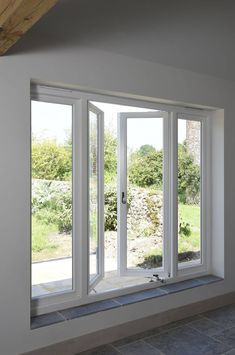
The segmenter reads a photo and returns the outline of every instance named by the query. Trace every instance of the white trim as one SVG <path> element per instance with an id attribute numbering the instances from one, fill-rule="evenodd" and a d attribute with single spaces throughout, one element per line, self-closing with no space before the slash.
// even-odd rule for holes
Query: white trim
<path id="1" fill-rule="evenodd" d="M 184 114 L 177 112 L 177 123 L 179 119 L 193 121 L 201 122 L 200 129 L 200 200 L 200 244 L 201 248 L 200 253 L 200 260 L 178 263 L 178 275 L 181 276 L 192 274 L 195 272 L 210 272 L 209 268 L 211 257 L 211 248 L 208 247 L 211 239 L 210 225 L 211 221 L 211 202 L 210 204 L 211 195 L 210 180 L 209 180 L 211 168 L 210 150 L 211 140 L 211 136 L 210 123 L 209 116 L 206 117 L 189 114 Z M 177 155 L 177 163 L 178 161 L 178 153 Z M 178 210 L 178 203 L 177 208 Z"/>
<path id="2" fill-rule="evenodd" d="M 163 223 L 164 227 L 163 234 L 163 258 L 162 267 L 149 269 L 135 268 L 128 268 L 127 263 L 127 184 L 127 119 L 163 118 L 163 182 L 168 174 L 168 136 L 167 132 L 168 124 L 168 112 L 156 111 L 154 112 L 123 112 L 119 114 L 118 119 L 118 217 L 118 244 L 119 268 L 120 276 L 134 275 L 151 276 L 156 272 L 160 275 L 165 277 L 169 273 L 165 271 L 167 267 L 166 256 L 168 253 L 167 249 L 169 244 L 168 239 L 168 217 L 167 204 L 165 208 L 165 201 L 168 201 L 168 178 L 166 178 L 166 183 L 163 184 L 163 206 L 164 211 L 163 216 Z M 122 196 L 123 192 L 126 200 L 125 204 L 122 203 Z"/>
<path id="3" fill-rule="evenodd" d="M 163 118 L 163 251 L 162 255 L 163 259 L 162 266 L 163 268 L 162 275 L 165 279 L 170 277 L 171 264 L 170 255 L 171 251 L 170 230 L 171 221 L 170 216 L 170 197 L 171 193 L 170 184 L 170 171 L 171 173 L 170 164 L 170 156 L 171 158 L 170 147 L 171 142 L 170 137 L 170 114 L 167 112 Z"/>
<path id="4" fill-rule="evenodd" d="M 170 168 L 170 203 L 171 207 L 170 212 L 170 218 L 171 236 L 170 234 L 171 242 L 171 255 L 170 259 L 171 265 L 171 277 L 176 279 L 178 271 L 178 211 L 178 192 L 177 194 L 178 184 L 178 138 L 177 140 L 178 133 L 177 120 L 177 116 L 176 112 L 171 112 L 171 125 L 170 130 L 171 140 L 170 138 L 171 144 L 171 148 L 170 153 L 171 151 Z"/>
<path id="5" fill-rule="evenodd" d="M 97 207 L 98 214 L 97 219 L 98 245 L 97 266 L 97 274 L 92 280 L 88 280 L 89 285 L 88 292 L 90 292 L 101 280 L 104 276 L 104 113 L 94 105 L 88 102 L 88 127 L 89 125 L 89 112 L 93 112 L 97 118 L 97 151 L 98 149 L 97 158 L 97 174 L 98 178 L 97 187 L 98 196 Z M 88 261 L 90 258 L 90 247 L 88 247 Z M 90 235 L 88 235 L 88 246 L 90 242 Z M 90 269 L 90 262 L 88 262 L 88 268 Z M 90 278 L 90 271 L 88 273 L 88 279 Z M 89 204 L 89 198 L 88 200 L 88 206 Z M 89 190 L 88 193 L 89 196 Z M 89 225 L 88 228 L 89 231 Z"/>
<path id="6" fill-rule="evenodd" d="M 79 213 L 81 216 L 80 225 L 78 231 L 79 231 L 80 251 L 80 268 L 76 271 L 80 273 L 79 274 L 81 286 L 81 299 L 85 298 L 87 294 L 89 286 L 88 278 L 89 272 L 89 259 L 87 256 L 89 252 L 89 231 L 88 226 L 89 220 L 88 215 L 89 217 L 89 185 L 88 181 L 89 175 L 89 138 L 88 134 L 89 130 L 88 121 L 88 103 L 86 99 L 82 99 L 81 102 L 80 130 L 77 134 L 80 140 L 80 172 L 79 176 L 80 180 L 79 182 L 81 199 L 79 204 L 80 209 Z M 83 270 L 83 272 L 79 272 L 79 270 Z"/>
<path id="7" fill-rule="evenodd" d="M 72 168 L 72 199 L 73 203 L 72 212 L 73 217 L 72 218 L 72 288 L 73 289 L 32 298 L 31 305 L 32 313 L 37 314 L 42 309 L 47 308 L 55 304 L 59 304 L 68 300 L 72 301 L 80 299 L 81 284 L 76 270 L 78 270 L 78 263 L 81 258 L 78 247 L 79 243 L 78 238 L 76 237 L 78 229 L 81 224 L 82 217 L 75 212 L 76 206 L 80 212 L 81 210 L 80 206 L 81 202 L 81 194 L 79 172 L 81 170 L 79 167 L 79 157 L 81 156 L 82 144 L 78 144 L 77 140 L 75 140 L 76 135 L 80 130 L 80 121 L 79 119 L 81 107 L 79 100 L 75 101 L 75 100 L 64 98 L 62 99 L 54 97 L 52 101 L 52 97 L 38 95 L 34 95 L 30 100 L 68 105 L 72 105 L 72 161 L 73 159 Z"/>
<path id="8" fill-rule="evenodd" d="M 123 236 L 127 236 L 127 181 L 126 177 L 127 165 L 127 120 L 123 118 L 122 114 L 119 114 L 118 117 L 118 193 L 117 200 L 118 222 L 117 230 L 118 232 L 118 270 L 121 277 L 126 273 L 127 253 L 127 240 Z M 122 196 L 123 192 L 126 200 L 126 204 L 122 204 Z"/>
<path id="9" fill-rule="evenodd" d="M 201 107 L 185 106 L 184 104 L 178 105 L 169 103 L 165 104 L 160 101 L 159 102 L 152 98 L 142 99 L 144 98 L 135 98 L 130 95 L 126 96 L 122 95 L 114 95 L 106 93 L 102 93 L 92 92 L 84 90 L 79 90 L 62 88 L 50 86 L 39 84 L 35 84 L 31 85 L 32 96 L 39 93 L 48 95 L 74 99 L 81 98 L 85 98 L 90 101 L 98 101 L 106 103 L 117 104 L 145 108 L 162 111 L 169 112 L 175 111 L 182 114 L 184 113 L 188 114 L 197 115 L 201 117 L 206 117 L 216 108 L 205 108 Z"/>
<path id="10" fill-rule="evenodd" d="M 73 131 L 72 135 L 73 153 L 73 182 L 72 186 L 73 196 L 72 208 L 73 214 L 73 251 L 72 255 L 73 261 L 73 283 L 75 292 L 78 296 L 81 292 L 82 287 L 81 287 L 79 275 L 77 271 L 80 266 L 79 262 L 81 259 L 81 255 L 79 246 L 80 242 L 79 238 L 77 236 L 78 231 L 81 225 L 82 216 L 81 215 L 81 190 L 79 180 L 80 182 L 80 173 L 81 169 L 80 164 L 80 157 L 82 153 L 82 144 L 80 145 L 76 138 L 77 131 L 80 131 L 80 121 L 79 117 L 80 117 L 81 106 L 79 102 L 76 102 L 74 106 L 75 109 L 73 113 Z M 79 211 L 80 213 L 75 212 Z M 81 236 L 81 233 L 78 234 Z"/>

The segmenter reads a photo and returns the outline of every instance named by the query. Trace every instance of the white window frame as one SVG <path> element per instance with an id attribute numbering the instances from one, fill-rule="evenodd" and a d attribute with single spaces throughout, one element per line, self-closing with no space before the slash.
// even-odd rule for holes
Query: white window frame
<path id="1" fill-rule="evenodd" d="M 168 266 L 168 247 L 169 245 L 167 236 L 168 234 L 168 228 L 169 223 L 168 216 L 169 207 L 168 200 L 169 193 L 168 188 L 168 159 L 169 155 L 168 152 L 169 138 L 167 133 L 169 125 L 169 114 L 164 111 L 152 111 L 148 112 L 123 112 L 119 115 L 118 120 L 118 138 L 118 189 L 117 193 L 118 209 L 118 263 L 119 261 L 118 269 L 121 276 L 146 276 L 151 276 L 157 273 L 162 277 L 166 278 L 169 273 Z M 127 266 L 127 204 L 123 205 L 121 200 L 123 191 L 126 197 L 127 195 L 127 175 L 126 177 L 127 169 L 127 120 L 133 118 L 162 118 L 163 120 L 163 197 L 163 236 L 164 234 L 163 243 L 163 261 L 162 266 L 154 269 L 129 269 Z"/>
<path id="2" fill-rule="evenodd" d="M 177 112 L 177 123 L 179 119 L 186 120 L 197 121 L 201 123 L 200 138 L 200 239 L 201 251 L 200 261 L 197 260 L 188 262 L 178 263 L 178 276 L 183 276 L 192 275 L 196 272 L 206 272 L 210 264 L 210 250 L 211 234 L 210 230 L 211 226 L 211 186 L 210 182 L 211 178 L 211 144 L 210 123 L 209 116 L 183 113 Z M 177 150 L 175 156 L 177 163 L 178 161 L 178 142 L 177 144 Z M 176 134 L 178 140 L 178 130 L 176 127 Z M 176 218 L 178 220 L 178 212 Z M 178 202 L 178 195 L 177 200 Z"/>
<path id="3" fill-rule="evenodd" d="M 88 143 L 88 106 L 90 101 L 131 106 L 163 111 L 167 113 L 168 117 L 164 122 L 164 155 L 169 163 L 164 168 L 164 174 L 170 178 L 164 180 L 164 189 L 166 195 L 163 214 L 168 216 L 164 228 L 164 234 L 169 236 L 164 242 L 166 250 L 164 261 L 164 268 L 169 278 L 168 283 L 187 279 L 193 276 L 201 276 L 210 273 L 211 253 L 211 192 L 210 185 L 211 163 L 211 127 L 210 110 L 184 107 L 175 105 L 170 105 L 144 100 L 137 100 L 133 98 L 126 98 L 115 96 L 39 85 L 31 85 L 31 99 L 33 100 L 73 105 L 73 290 L 66 292 L 44 296 L 32 300 L 32 314 L 42 314 L 47 312 L 92 302 L 159 286 L 159 283 L 150 283 L 94 294 L 89 294 L 89 242 L 88 215 L 89 211 L 88 200 L 89 193 L 88 174 L 89 158 Z M 178 266 L 178 203 L 177 182 L 178 178 L 177 165 L 177 154 L 178 148 L 177 125 L 178 117 L 202 121 L 201 152 L 201 169 L 202 173 L 201 182 L 201 233 L 204 237 L 201 244 L 202 264 L 190 262 Z M 77 270 L 82 270 L 80 277 Z"/>
<path id="4" fill-rule="evenodd" d="M 104 117 L 103 112 L 89 102 L 88 103 L 88 130 L 90 129 L 89 124 L 89 112 L 93 112 L 97 118 L 97 160 L 98 164 L 97 175 L 98 180 L 97 184 L 98 202 L 97 200 L 98 221 L 97 226 L 98 248 L 97 275 L 91 280 L 89 279 L 89 293 L 95 287 L 104 276 L 104 139 L 103 135 L 104 127 Z M 89 277 L 90 279 L 90 263 L 88 260 L 89 272 Z M 89 250 L 90 248 L 90 234 L 88 240 Z M 89 210 L 88 214 L 91 212 Z M 88 190 L 88 194 L 90 193 Z"/>
<path id="5" fill-rule="evenodd" d="M 79 161 L 78 156 L 82 155 L 82 152 L 84 148 L 84 144 L 82 144 L 75 138 L 77 130 L 86 134 L 82 122 L 78 120 L 79 114 L 79 110 L 81 109 L 80 100 L 76 100 L 68 97 L 62 97 L 41 93 L 35 94 L 31 94 L 31 100 L 36 101 L 49 103 L 69 105 L 72 106 L 72 165 L 73 169 L 72 176 L 72 219 L 73 223 L 72 230 L 72 288 L 73 289 L 47 295 L 43 295 L 37 298 L 32 298 L 32 310 L 33 314 L 40 314 L 40 310 L 47 312 L 56 304 L 63 304 L 65 299 L 68 302 L 78 301 L 76 300 L 80 298 L 81 290 L 84 286 L 82 288 L 82 281 L 78 276 L 76 271 L 78 268 L 78 263 L 82 256 L 79 246 L 82 242 L 80 236 L 82 235 L 84 226 L 81 222 L 87 216 L 85 215 L 75 213 L 75 210 L 82 211 L 81 205 L 83 190 L 80 183 L 80 173 L 82 169 L 82 161 Z"/>

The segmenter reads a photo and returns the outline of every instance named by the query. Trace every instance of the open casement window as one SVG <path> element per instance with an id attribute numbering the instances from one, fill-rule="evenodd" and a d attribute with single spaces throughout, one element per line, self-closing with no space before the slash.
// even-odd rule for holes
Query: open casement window
<path id="1" fill-rule="evenodd" d="M 211 209 L 211 159 L 210 145 L 211 125 L 208 111 L 160 104 L 88 93 L 44 87 L 37 87 L 32 93 L 31 121 L 32 125 L 32 234 L 32 312 L 39 313 L 79 305 L 161 285 L 156 275 L 170 281 L 208 274 L 210 265 Z"/>
<path id="2" fill-rule="evenodd" d="M 89 231 L 89 291 L 91 291 L 104 276 L 104 138 L 104 116 L 103 112 L 89 102 L 88 107 L 89 155 Z"/>
<path id="3" fill-rule="evenodd" d="M 151 276 L 157 274 L 165 277 L 168 273 L 167 255 L 168 251 L 168 231 L 167 227 L 168 223 L 167 213 L 168 205 L 168 186 L 167 182 L 168 178 L 168 138 L 167 134 L 168 118 L 168 113 L 159 111 L 153 112 L 132 112 L 120 113 L 118 119 L 118 264 L 120 276 L 134 275 Z M 146 257 L 146 262 L 139 263 L 135 260 L 136 248 L 140 254 L 147 250 Z M 139 186 L 150 186 L 141 190 L 144 192 L 133 201 L 132 196 L 140 191 L 135 188 L 135 184 Z M 154 259 L 151 266 L 148 261 L 148 256 L 154 253 Z M 137 202 L 144 211 L 144 215 L 138 215 L 139 206 L 136 206 Z M 138 169 L 140 177 L 139 182 L 135 178 L 135 169 Z M 156 195 L 155 208 L 152 208 L 153 199 L 150 196 Z M 149 141 L 154 142 L 154 145 L 149 145 Z M 150 235 L 154 235 L 154 238 L 149 238 Z M 151 231 L 149 227 L 151 224 Z"/>

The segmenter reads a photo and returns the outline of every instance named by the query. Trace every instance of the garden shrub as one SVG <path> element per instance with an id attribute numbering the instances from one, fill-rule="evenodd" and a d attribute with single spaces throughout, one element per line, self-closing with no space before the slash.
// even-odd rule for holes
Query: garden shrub
<path id="1" fill-rule="evenodd" d="M 111 131 L 106 130 L 104 136 L 104 177 L 105 183 L 107 183 L 112 182 L 117 174 L 117 139 Z"/>
<path id="2" fill-rule="evenodd" d="M 178 187 L 179 199 L 181 203 L 186 204 L 198 204 L 200 200 L 200 167 L 196 164 L 194 162 L 193 156 L 187 152 L 187 149 L 185 145 L 179 145 L 178 150 Z"/>
<path id="3" fill-rule="evenodd" d="M 68 191 L 65 193 L 58 194 L 54 200 L 52 200 L 53 211 L 55 212 L 55 222 L 57 225 L 60 233 L 71 233 L 72 229 L 72 202 L 71 191 Z"/>
<path id="4" fill-rule="evenodd" d="M 67 145 L 62 145 L 58 144 L 54 141 L 48 140 L 42 142 L 38 141 L 33 141 L 32 148 L 32 176 L 34 179 L 57 180 L 61 181 L 71 179 L 72 169 L 72 150 L 71 146 Z"/>
<path id="5" fill-rule="evenodd" d="M 148 145 L 144 145 L 137 151 L 131 154 L 129 166 L 129 182 L 140 187 L 148 187 L 154 185 L 160 187 L 162 186 L 163 172 L 163 151 L 156 151 L 154 147 Z M 196 164 L 194 162 L 193 156 L 188 153 L 186 146 L 180 144 L 178 151 L 178 190 L 180 202 L 186 204 L 198 204 L 200 200 L 200 167 Z"/>
<path id="6" fill-rule="evenodd" d="M 115 185 L 113 184 L 108 184 L 105 186 L 104 199 L 104 217 L 105 231 L 116 231 L 117 229 L 117 189 Z"/>
<path id="7" fill-rule="evenodd" d="M 72 193 L 71 186 L 69 182 L 57 182 L 39 181 L 33 184 L 33 200 L 32 198 L 33 207 L 32 211 L 36 218 L 42 221 L 46 224 L 55 224 L 61 233 L 70 233 L 72 229 Z"/>
<path id="8" fill-rule="evenodd" d="M 110 183 L 105 185 L 104 194 L 104 223 L 105 231 L 116 231 L 117 229 L 117 187 L 114 183 Z M 129 208 L 132 199 L 131 192 L 129 189 L 127 196 L 127 208 Z"/>
<path id="9" fill-rule="evenodd" d="M 42 181 L 44 180 L 39 181 L 33 180 L 32 183 L 32 213 L 34 214 L 38 212 L 40 210 L 48 206 L 50 203 L 52 196 L 51 190 L 50 185 L 51 187 L 51 182 L 49 181 Z"/>
<path id="10" fill-rule="evenodd" d="M 180 222 L 179 227 L 179 235 L 182 237 L 189 237 L 191 234 L 191 227 L 189 223 L 184 222 Z"/>
<path id="11" fill-rule="evenodd" d="M 162 250 L 157 249 L 148 253 L 144 256 L 144 260 L 140 263 L 136 266 L 138 266 L 145 269 L 151 269 L 159 267 L 163 266 L 162 265 Z"/>
<path id="12" fill-rule="evenodd" d="M 132 154 L 130 158 L 130 163 L 128 171 L 129 173 L 128 177 L 130 182 L 140 187 L 147 187 L 153 185 L 162 186 L 163 168 L 163 151 L 151 151 L 145 154 L 141 151 L 141 147 L 140 150 Z"/>
<path id="13" fill-rule="evenodd" d="M 156 150 L 152 145 L 146 144 L 144 145 L 142 145 L 139 150 L 138 152 L 140 156 L 145 156 L 151 153 L 157 152 L 156 151 Z"/>

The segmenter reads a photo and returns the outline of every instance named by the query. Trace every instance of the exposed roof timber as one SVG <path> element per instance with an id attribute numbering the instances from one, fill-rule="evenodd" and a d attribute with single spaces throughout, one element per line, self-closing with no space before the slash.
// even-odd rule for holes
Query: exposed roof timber
<path id="1" fill-rule="evenodd" d="M 20 39 L 33 25 L 55 5 L 59 0 L 0 0 L 0 55 L 2 55 Z"/>

